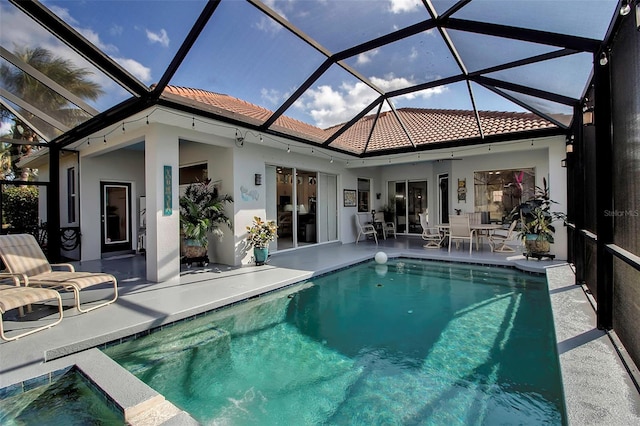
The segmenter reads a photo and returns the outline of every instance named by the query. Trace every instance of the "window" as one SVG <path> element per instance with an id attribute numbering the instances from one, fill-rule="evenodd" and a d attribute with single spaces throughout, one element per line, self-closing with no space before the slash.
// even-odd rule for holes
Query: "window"
<path id="1" fill-rule="evenodd" d="M 200 164 L 180 167 L 179 174 L 179 185 L 187 185 L 196 182 L 202 182 L 208 179 L 207 163 Z"/>
<path id="2" fill-rule="evenodd" d="M 71 167 L 67 169 L 67 216 L 68 214 L 67 223 L 76 223 L 76 186 L 75 171 L 75 167 Z"/>
<path id="3" fill-rule="evenodd" d="M 476 172 L 474 174 L 474 191 L 475 199 L 474 203 L 476 212 L 488 212 L 490 221 L 495 222 L 504 222 L 514 207 L 518 205 L 523 201 L 531 197 L 535 189 L 535 170 L 532 168 L 516 169 Z"/>
<path id="4" fill-rule="evenodd" d="M 358 204 L 358 212 L 370 212 L 370 180 L 365 178 L 358 178 L 357 186 L 358 192 L 357 190 Z"/>

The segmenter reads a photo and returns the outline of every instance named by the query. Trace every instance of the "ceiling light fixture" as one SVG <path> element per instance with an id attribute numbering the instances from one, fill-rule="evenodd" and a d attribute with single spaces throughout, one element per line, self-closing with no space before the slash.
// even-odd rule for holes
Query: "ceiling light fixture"
<path id="1" fill-rule="evenodd" d="M 289 144 L 287 148 L 287 153 L 290 153 L 291 151 Z"/>
<path id="2" fill-rule="evenodd" d="M 334 161 L 333 157 L 330 158 L 330 163 L 333 163 Z"/>
<path id="3" fill-rule="evenodd" d="M 601 66 L 605 66 L 608 64 L 608 60 L 607 56 L 605 52 L 602 52 L 600 56 L 599 63 Z"/>
<path id="4" fill-rule="evenodd" d="M 620 9 L 619 12 L 621 16 L 625 16 L 629 14 L 631 10 L 630 0 L 624 0 Z"/>

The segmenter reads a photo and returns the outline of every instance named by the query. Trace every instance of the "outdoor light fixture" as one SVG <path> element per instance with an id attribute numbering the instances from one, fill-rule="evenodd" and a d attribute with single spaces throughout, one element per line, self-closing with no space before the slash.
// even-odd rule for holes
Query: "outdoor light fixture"
<path id="1" fill-rule="evenodd" d="M 262 185 L 262 174 L 255 174 L 255 185 L 258 186 Z"/>
<path id="2" fill-rule="evenodd" d="M 594 108 L 585 106 L 583 110 L 583 125 L 593 125 L 594 123 Z"/>
<path id="3" fill-rule="evenodd" d="M 564 159 L 562 159 L 561 162 L 561 167 L 566 168 L 567 166 L 567 162 L 566 158 Z"/>
<path id="4" fill-rule="evenodd" d="M 605 52 L 602 52 L 600 56 L 599 62 L 601 66 L 604 66 L 608 64 L 608 60 L 607 56 Z"/>
<path id="5" fill-rule="evenodd" d="M 566 146 L 566 153 L 573 153 L 573 145 L 572 143 L 568 143 Z"/>
<path id="6" fill-rule="evenodd" d="M 622 5 L 619 11 L 620 15 L 625 16 L 629 14 L 631 10 L 630 0 L 624 0 L 622 3 Z"/>

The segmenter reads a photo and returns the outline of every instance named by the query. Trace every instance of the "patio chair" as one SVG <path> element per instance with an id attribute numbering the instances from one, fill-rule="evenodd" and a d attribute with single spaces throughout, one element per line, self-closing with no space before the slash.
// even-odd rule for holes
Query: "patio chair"
<path id="1" fill-rule="evenodd" d="M 423 245 L 424 248 L 435 248 L 439 249 L 444 239 L 444 236 L 437 227 L 429 227 L 426 217 L 426 213 L 419 213 L 419 217 L 421 226 L 423 230 L 421 235 L 423 240 L 427 241 L 427 244 Z"/>
<path id="2" fill-rule="evenodd" d="M 42 288 L 32 288 L 19 286 L 18 277 L 14 277 L 16 285 L 0 284 L 0 338 L 6 341 L 11 341 L 54 326 L 62 321 L 63 313 L 62 301 L 59 293 L 54 290 Z M 59 315 L 58 319 L 53 322 L 31 329 L 10 337 L 5 334 L 3 321 L 5 313 L 13 309 L 19 309 L 20 316 L 24 316 L 23 307 L 29 307 L 32 303 L 46 302 L 51 300 L 56 300 L 58 305 L 58 311 Z M 0 274 L 5 277 L 11 274 Z"/>
<path id="3" fill-rule="evenodd" d="M 489 235 L 489 240 L 490 246 L 493 252 L 515 252 L 514 248 L 507 245 L 506 242 L 513 240 L 515 236 L 514 232 L 516 225 L 518 221 L 514 219 L 508 229 L 507 234 L 499 234 L 493 233 Z"/>
<path id="4" fill-rule="evenodd" d="M 356 244 L 358 244 L 360 238 L 363 234 L 366 238 L 367 235 L 373 235 L 376 245 L 378 244 L 377 235 L 377 231 L 372 223 L 365 223 L 365 217 L 361 217 L 361 214 L 356 213 L 354 217 L 357 229 L 358 229 L 358 233 L 356 241 Z M 365 216 L 369 216 L 366 213 Z"/>
<path id="5" fill-rule="evenodd" d="M 460 241 L 469 240 L 470 245 L 469 252 L 471 256 L 473 243 L 474 234 L 470 227 L 469 216 L 463 215 L 449 215 L 449 241 L 448 250 L 450 253 L 451 249 L 452 241 L 456 240 L 456 249 L 458 249 Z"/>
<path id="6" fill-rule="evenodd" d="M 392 222 L 386 222 L 384 216 L 384 212 L 376 212 L 374 216 L 374 222 L 379 224 L 383 232 L 383 236 L 386 241 L 387 236 L 391 234 L 395 237 L 393 238 L 396 239 L 395 224 Z"/>
<path id="7" fill-rule="evenodd" d="M 74 306 L 83 313 L 105 306 L 116 301 L 118 295 L 117 280 L 113 275 L 104 273 L 76 272 L 73 265 L 67 263 L 63 264 L 50 264 L 33 236 L 29 234 L 16 234 L 12 235 L 0 235 L 0 257 L 8 272 L 17 276 L 25 287 L 45 287 L 57 290 L 74 291 Z M 81 307 L 80 298 L 80 291 L 86 288 L 109 282 L 113 282 L 114 294 L 113 298 L 97 305 L 85 309 Z M 52 267 L 68 268 L 68 271 L 54 271 Z"/>

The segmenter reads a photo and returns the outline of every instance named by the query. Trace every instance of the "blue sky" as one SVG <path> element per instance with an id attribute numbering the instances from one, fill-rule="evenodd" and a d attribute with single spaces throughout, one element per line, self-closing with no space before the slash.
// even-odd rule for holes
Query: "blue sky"
<path id="1" fill-rule="evenodd" d="M 322 54 L 264 15 L 246 1 L 227 0 L 222 2 L 171 83 L 228 94 L 272 110 L 277 109 L 287 97 L 301 85 L 325 58 Z M 146 85 L 159 80 L 204 6 L 204 1 L 99 1 L 45 0 L 44 4 Z M 314 39 L 331 53 L 430 18 L 420 0 L 269 0 L 264 3 Z M 345 63 L 385 92 L 461 73 L 437 29 L 346 59 Z M 453 16 L 468 19 L 482 19 L 501 24 L 513 23 L 550 31 L 573 31 L 582 36 L 602 36 L 615 5 L 615 0 L 564 0 L 520 1 L 494 0 L 474 0 Z M 335 64 L 285 113 L 290 116 L 320 127 L 326 127 L 347 121 L 378 96 L 376 92 Z M 546 63 L 498 73 L 494 77 L 579 97 L 589 76 L 592 57 L 584 54 Z M 449 35 L 470 71 L 552 51 L 557 48 L 449 30 Z M 90 65 L 44 30 L 37 28 L 11 6 L 2 2 L 2 46 L 43 46 L 64 57 L 70 58 L 79 66 L 92 69 Z M 463 83 L 439 87 L 393 100 L 395 107 L 471 109 L 467 86 Z M 475 84 L 472 88 L 480 109 L 501 111 L 524 111 L 521 107 Z M 128 98 L 129 94 L 97 71 L 93 77 L 107 92 L 95 105 L 100 111 Z M 452 0 L 435 0 L 434 5 L 439 13 L 456 2 Z M 568 112 L 548 102 L 541 102 L 536 106 L 555 112 Z"/>

